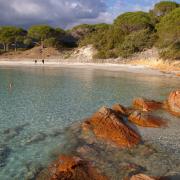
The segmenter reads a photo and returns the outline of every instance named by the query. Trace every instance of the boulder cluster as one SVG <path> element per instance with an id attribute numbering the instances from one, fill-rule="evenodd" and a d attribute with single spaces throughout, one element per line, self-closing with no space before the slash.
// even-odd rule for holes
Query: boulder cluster
<path id="1" fill-rule="evenodd" d="M 142 127 L 155 128 L 167 127 L 167 120 L 161 118 L 156 116 L 152 115 L 152 111 L 159 110 L 159 109 L 164 110 L 180 118 L 180 90 L 177 90 L 170 93 L 169 97 L 163 102 L 157 102 L 153 100 L 149 100 L 144 98 L 137 98 L 133 100 L 132 107 L 128 108 L 125 107 L 120 104 L 116 104 L 112 106 L 112 108 L 103 107 L 101 108 L 89 118 L 81 123 L 81 130 L 85 136 L 86 134 L 91 133 L 99 140 L 121 149 L 132 149 L 143 141 L 140 135 L 133 126 L 137 125 Z M 58 160 L 51 164 L 48 169 L 47 173 L 43 173 L 43 179 L 41 172 L 37 179 L 52 180 L 107 180 L 112 179 L 97 171 L 99 170 L 94 167 L 93 163 L 79 157 L 68 155 L 61 155 Z M 157 180 L 168 179 L 165 177 L 154 177 L 148 176 L 144 174 L 135 174 L 128 177 L 124 177 L 124 180 Z M 80 148 L 79 150 L 84 152 L 84 149 Z"/>

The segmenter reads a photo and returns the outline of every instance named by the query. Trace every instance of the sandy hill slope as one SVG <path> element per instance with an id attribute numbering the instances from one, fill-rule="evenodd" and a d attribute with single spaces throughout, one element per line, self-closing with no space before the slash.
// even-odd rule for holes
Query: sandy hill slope
<path id="1" fill-rule="evenodd" d="M 1 60 L 2 59 L 6 58 L 4 59 L 34 59 L 51 58 L 55 58 L 60 57 L 62 56 L 62 52 L 58 50 L 55 48 L 44 48 L 41 55 L 40 50 L 42 48 L 38 47 L 34 47 L 34 48 L 24 51 L 11 52 L 7 52 L 0 55 Z"/>
<path id="2" fill-rule="evenodd" d="M 77 61 L 80 60 L 84 60 L 89 59 L 87 60 L 92 60 L 94 55 L 96 52 L 96 51 L 92 46 L 88 46 L 86 47 L 77 48 L 71 49 L 65 49 L 61 50 L 54 48 L 44 48 L 41 54 L 41 48 L 39 47 L 35 47 L 31 49 L 23 51 L 19 51 L 15 52 L 13 51 L 4 53 L 0 55 L 0 59 L 12 59 L 10 60 L 17 59 L 21 60 L 24 59 L 73 59 Z"/>

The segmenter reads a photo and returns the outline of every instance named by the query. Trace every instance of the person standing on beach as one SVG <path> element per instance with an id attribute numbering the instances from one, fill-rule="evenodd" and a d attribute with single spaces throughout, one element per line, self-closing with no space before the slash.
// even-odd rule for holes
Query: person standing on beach
<path id="1" fill-rule="evenodd" d="M 42 61 L 43 65 L 45 61 L 44 62 L 44 58 Z"/>

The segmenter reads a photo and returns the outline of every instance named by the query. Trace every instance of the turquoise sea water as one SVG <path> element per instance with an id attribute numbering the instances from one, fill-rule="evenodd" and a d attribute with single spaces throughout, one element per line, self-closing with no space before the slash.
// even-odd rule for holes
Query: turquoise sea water
<path id="1" fill-rule="evenodd" d="M 164 100 L 171 90 L 179 88 L 180 83 L 180 79 L 178 78 L 137 74 L 124 72 L 113 72 L 102 70 L 89 69 L 57 68 L 38 67 L 30 68 L 20 67 L 18 68 L 0 68 L 0 180 L 8 180 L 15 179 L 22 180 L 32 176 L 28 173 L 39 167 L 39 164 L 45 165 L 52 160 L 52 155 L 60 145 L 67 143 L 64 134 L 65 128 L 74 122 L 89 116 L 99 108 L 104 105 L 109 107 L 115 103 L 120 103 L 127 106 L 131 104 L 133 98 L 140 96 L 156 100 Z M 177 140 L 175 136 L 180 131 L 174 123 L 178 123 L 178 118 L 173 118 L 174 122 L 170 123 L 174 129 L 175 135 L 168 130 L 169 136 Z M 172 144 L 168 140 L 164 145 Z M 172 122 L 172 117 L 168 116 Z M 11 89 L 9 86 L 11 83 Z"/>

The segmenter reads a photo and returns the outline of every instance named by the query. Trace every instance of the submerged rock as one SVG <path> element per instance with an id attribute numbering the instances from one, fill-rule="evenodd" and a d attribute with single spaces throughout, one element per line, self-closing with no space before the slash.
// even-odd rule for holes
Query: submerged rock
<path id="1" fill-rule="evenodd" d="M 135 111 L 129 115 L 128 120 L 137 125 L 144 127 L 149 127 L 156 128 L 163 127 L 167 126 L 167 125 L 166 121 L 159 117 L 154 116 L 148 113 L 136 110 L 137 111 Z"/>
<path id="2" fill-rule="evenodd" d="M 26 168 L 27 172 L 25 173 L 24 178 L 26 180 L 35 180 L 37 175 L 43 170 L 43 168 L 41 164 L 33 163 L 34 162 L 30 162 L 26 164 Z"/>
<path id="3" fill-rule="evenodd" d="M 165 102 L 167 103 L 167 107 L 170 113 L 172 113 L 172 114 L 177 116 L 180 117 L 180 90 L 176 90 L 176 91 L 171 92 L 169 96 L 167 101 Z"/>
<path id="4" fill-rule="evenodd" d="M 64 156 L 60 156 L 60 158 L 50 166 L 46 172 L 41 172 L 36 179 L 39 180 L 108 180 L 108 178 L 102 175 L 93 167 L 91 165 L 89 162 L 85 161 L 78 157 L 72 156 L 68 156 L 62 155 Z"/>
<path id="5" fill-rule="evenodd" d="M 52 137 L 56 137 L 64 133 L 62 129 L 53 129 L 48 135 Z"/>
<path id="6" fill-rule="evenodd" d="M 3 133 L 5 136 L 5 140 L 9 140 L 15 137 L 16 136 L 20 135 L 19 134 L 24 128 L 25 127 L 29 125 L 29 123 L 25 123 L 25 124 L 17 126 L 13 128 L 9 128 L 3 131 Z"/>
<path id="7" fill-rule="evenodd" d="M 96 137 L 101 138 L 109 142 L 113 142 L 114 143 L 118 146 L 121 147 L 130 148 L 139 143 L 140 143 L 141 139 L 141 137 L 133 130 L 125 124 L 123 122 L 121 118 L 117 116 L 115 112 L 112 110 L 105 107 L 103 107 L 91 117 L 90 120 L 85 121 L 82 125 L 82 129 L 85 131 L 92 130 L 96 136 Z"/>
<path id="8" fill-rule="evenodd" d="M 133 101 L 133 107 L 140 110 L 145 111 L 151 111 L 159 109 L 161 109 L 163 105 L 163 103 L 152 100 L 150 100 L 143 98 L 135 98 Z"/>
<path id="9" fill-rule="evenodd" d="M 11 151 L 9 147 L 6 145 L 0 144 L 0 167 L 4 167 L 6 165 L 6 161 Z"/>
<path id="10" fill-rule="evenodd" d="M 45 139 L 47 136 L 47 135 L 41 132 L 31 137 L 27 140 L 25 144 L 30 144 L 39 142 L 45 140 Z"/>
<path id="11" fill-rule="evenodd" d="M 90 154 L 96 154 L 95 150 L 87 145 L 83 145 L 85 146 L 79 147 L 78 146 L 77 151 L 80 155 L 84 155 L 92 153 Z"/>

